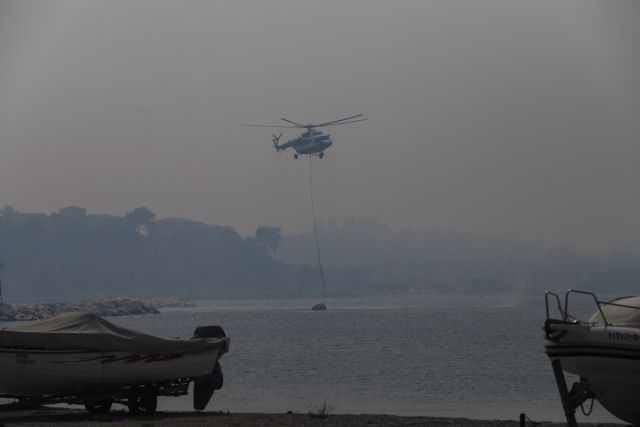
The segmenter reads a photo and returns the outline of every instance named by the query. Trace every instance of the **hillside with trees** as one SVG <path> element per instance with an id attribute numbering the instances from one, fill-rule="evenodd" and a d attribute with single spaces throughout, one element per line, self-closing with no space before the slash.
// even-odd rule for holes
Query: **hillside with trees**
<path id="1" fill-rule="evenodd" d="M 135 209 L 123 216 L 87 214 L 84 208 L 68 207 L 51 214 L 18 212 L 10 207 L 5 207 L 0 213 L 0 259 L 4 261 L 3 282 L 5 299 L 26 300 L 127 296 L 184 296 L 194 298 L 245 298 L 314 296 L 317 280 L 314 268 L 305 266 L 291 266 L 274 259 L 272 254 L 279 244 L 279 228 L 259 227 L 255 237 L 243 238 L 230 227 L 211 225 L 186 219 L 172 218 L 157 220 L 152 212 L 144 207 Z"/>
<path id="2" fill-rule="evenodd" d="M 312 233 L 284 236 L 278 227 L 258 226 L 253 236 L 243 237 L 232 228 L 180 218 L 158 219 L 147 207 L 139 207 L 122 216 L 88 213 L 81 207 L 66 207 L 52 214 L 19 212 L 8 206 L 0 210 L 0 259 L 6 267 L 1 271 L 4 299 L 11 302 L 108 297 L 164 296 L 210 299 L 233 298 L 318 298 L 322 294 Z M 319 227 L 319 237 L 325 266 L 327 292 L 331 297 L 412 292 L 540 292 L 546 289 L 582 288 L 606 292 L 635 292 L 640 279 L 640 251 L 628 249 L 596 254 L 565 247 L 551 247 L 514 236 L 482 236 L 459 232 L 394 231 L 375 219 L 346 218 L 342 224 L 332 219 Z"/>

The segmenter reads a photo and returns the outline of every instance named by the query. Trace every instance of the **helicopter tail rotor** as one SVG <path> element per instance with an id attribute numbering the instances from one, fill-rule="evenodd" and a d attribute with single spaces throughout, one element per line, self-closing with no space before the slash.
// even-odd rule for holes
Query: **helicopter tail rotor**
<path id="1" fill-rule="evenodd" d="M 282 149 L 278 144 L 278 143 L 283 133 L 281 132 L 277 137 L 274 133 L 272 139 L 272 140 L 274 147 L 279 154 Z"/>

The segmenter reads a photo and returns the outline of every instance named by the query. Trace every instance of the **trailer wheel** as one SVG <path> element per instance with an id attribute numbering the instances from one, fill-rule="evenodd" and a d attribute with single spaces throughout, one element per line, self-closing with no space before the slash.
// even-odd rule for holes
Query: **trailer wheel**
<path id="1" fill-rule="evenodd" d="M 133 390 L 128 398 L 127 405 L 130 414 L 135 415 L 149 415 L 155 413 L 157 406 L 157 395 L 154 389 L 147 388 L 143 389 Z"/>
<path id="2" fill-rule="evenodd" d="M 19 407 L 22 409 L 34 409 L 42 405 L 36 400 L 38 399 L 26 397 L 19 397 L 18 399 Z"/>
<path id="3" fill-rule="evenodd" d="M 108 413 L 111 408 L 112 404 L 112 399 L 105 399 L 105 400 L 86 402 L 84 404 L 86 410 L 91 414 L 103 414 Z"/>

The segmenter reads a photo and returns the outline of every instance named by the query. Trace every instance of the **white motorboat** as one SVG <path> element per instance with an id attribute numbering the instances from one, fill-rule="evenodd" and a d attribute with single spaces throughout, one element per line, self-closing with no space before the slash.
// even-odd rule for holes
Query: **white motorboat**
<path id="1" fill-rule="evenodd" d="M 194 381 L 194 407 L 200 410 L 205 408 L 214 391 L 222 387 L 222 373 L 218 360 L 229 348 L 230 340 L 219 326 L 207 326 L 196 328 L 193 339 L 162 338 L 119 326 L 96 315 L 88 313 L 66 313 L 49 319 L 10 329 L 0 329 L 0 392 L 6 397 L 15 397 L 24 402 L 52 402 L 83 403 L 92 412 L 108 411 L 112 402 L 125 403 L 133 413 L 147 413 L 155 411 L 157 395 L 179 395 L 187 393 L 189 382 Z"/>
<path id="2" fill-rule="evenodd" d="M 575 409 L 583 404 L 588 398 L 595 398 L 610 412 L 617 417 L 632 424 L 640 424 L 640 297 L 626 297 L 608 301 L 600 301 L 594 293 L 573 290 L 565 293 L 564 306 L 557 295 L 547 291 L 546 298 L 547 319 L 544 327 L 546 339 L 545 352 L 551 360 L 569 426 L 575 426 Z M 569 297 L 573 294 L 580 294 L 588 296 L 594 300 L 597 310 L 588 320 L 581 320 L 568 314 Z M 568 390 L 562 370 L 578 376 L 581 379 Z M 553 319 L 550 315 L 550 301 L 554 301 L 559 312 L 559 317 Z"/>

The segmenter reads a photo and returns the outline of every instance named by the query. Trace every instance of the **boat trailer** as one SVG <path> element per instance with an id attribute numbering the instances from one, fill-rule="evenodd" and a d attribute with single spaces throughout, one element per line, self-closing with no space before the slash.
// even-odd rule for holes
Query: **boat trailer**
<path id="1" fill-rule="evenodd" d="M 585 401 L 596 398 L 594 394 L 589 388 L 588 380 L 582 378 L 573 384 L 569 391 L 560 359 L 556 359 L 551 362 L 552 366 L 553 372 L 560 396 L 568 427 L 578 427 L 575 415 L 577 408 L 582 406 Z M 558 341 L 562 337 L 551 334 L 551 324 L 572 323 L 571 319 L 567 311 L 569 294 L 576 293 L 589 295 L 593 297 L 604 321 L 608 323 L 595 294 L 588 292 L 576 290 L 569 290 L 565 296 L 565 304 L 563 308 L 560 298 L 557 294 L 549 291 L 545 292 L 546 319 L 544 327 L 545 334 L 545 338 L 550 341 Z M 549 296 L 554 297 L 562 319 L 552 319 L 550 316 L 549 303 Z M 586 416 L 590 413 L 583 410 Z"/>
<path id="2" fill-rule="evenodd" d="M 595 397 L 589 388 L 587 380 L 581 379 L 572 385 L 571 390 L 568 389 L 562 366 L 560 360 L 556 360 L 551 361 L 554 375 L 561 399 L 568 427 L 578 427 L 578 426 L 575 416 L 576 409 L 582 406 L 584 402 Z"/>
<path id="3" fill-rule="evenodd" d="M 160 383 L 150 384 L 143 384 L 76 393 L 43 395 L 39 396 L 23 396 L 0 394 L 0 398 L 13 399 L 17 401 L 0 405 L 0 410 L 29 409 L 45 405 L 60 404 L 83 405 L 90 414 L 103 414 L 109 412 L 113 403 L 118 403 L 127 407 L 130 414 L 135 416 L 153 414 L 157 408 L 157 396 L 170 396 L 175 397 L 187 395 L 190 381 L 194 380 L 194 407 L 199 410 L 205 407 L 200 408 L 199 400 L 203 397 L 199 396 L 197 379 L 187 378 L 180 378 Z M 215 382 L 212 388 L 218 389 L 222 387 L 223 380 L 220 366 L 217 361 L 213 375 Z"/>

